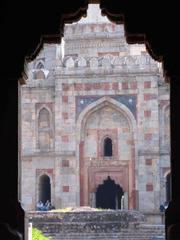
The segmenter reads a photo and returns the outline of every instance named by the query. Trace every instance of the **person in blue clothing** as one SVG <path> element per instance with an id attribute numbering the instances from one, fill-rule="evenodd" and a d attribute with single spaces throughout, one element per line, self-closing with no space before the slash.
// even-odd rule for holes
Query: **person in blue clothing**
<path id="1" fill-rule="evenodd" d="M 165 210 L 164 204 L 161 204 L 159 208 L 160 212 L 164 212 Z"/>
<path id="2" fill-rule="evenodd" d="M 37 206 L 36 204 L 37 211 L 43 211 L 44 205 L 42 201 L 38 201 Z"/>
<path id="3" fill-rule="evenodd" d="M 53 207 L 50 201 L 48 199 L 45 204 L 46 211 L 48 211 L 52 209 L 53 209 Z"/>
<path id="4" fill-rule="evenodd" d="M 159 210 L 160 208 L 160 212 L 165 212 L 165 210 L 166 210 L 168 206 L 168 202 L 167 201 L 165 202 L 164 203 L 160 205 Z"/>

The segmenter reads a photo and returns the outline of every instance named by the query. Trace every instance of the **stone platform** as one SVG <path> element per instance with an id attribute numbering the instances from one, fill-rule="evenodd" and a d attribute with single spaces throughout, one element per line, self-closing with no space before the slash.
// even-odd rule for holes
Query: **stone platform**
<path id="1" fill-rule="evenodd" d="M 68 210 L 65 212 L 59 211 L 61 212 L 28 212 L 27 215 L 30 223 L 31 221 L 33 226 L 39 229 L 47 236 L 51 236 L 53 240 L 94 240 L 98 240 L 102 239 L 107 240 L 115 239 L 128 240 L 149 240 L 160 239 L 164 240 L 164 225 L 152 225 L 146 224 L 146 220 L 143 214 L 137 211 L 127 210 L 99 210 L 88 208 L 75 208 Z"/>

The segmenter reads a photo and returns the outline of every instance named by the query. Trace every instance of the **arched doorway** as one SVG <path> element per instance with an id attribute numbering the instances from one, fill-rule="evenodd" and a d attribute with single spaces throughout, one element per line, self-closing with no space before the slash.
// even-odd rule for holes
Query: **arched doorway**
<path id="1" fill-rule="evenodd" d="M 45 174 L 41 176 L 39 180 L 39 202 L 40 200 L 44 203 L 46 203 L 47 200 L 51 201 L 51 191 L 50 178 Z"/>
<path id="2" fill-rule="evenodd" d="M 108 176 L 108 177 L 104 182 L 104 183 L 98 186 L 96 193 L 96 206 L 97 208 L 110 209 L 121 209 L 121 200 L 123 195 L 123 191 L 121 187 L 117 184 Z"/>

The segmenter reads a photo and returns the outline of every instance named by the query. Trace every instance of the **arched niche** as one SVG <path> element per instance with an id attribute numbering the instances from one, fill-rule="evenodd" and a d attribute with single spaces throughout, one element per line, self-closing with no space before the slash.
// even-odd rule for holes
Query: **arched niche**
<path id="1" fill-rule="evenodd" d="M 52 137 L 52 118 L 50 110 L 45 106 L 42 106 L 37 113 L 37 148 L 41 150 L 47 150 L 52 148 L 52 142 L 53 144 Z"/>
<path id="2" fill-rule="evenodd" d="M 90 193 L 95 190 L 96 182 L 93 181 L 99 181 L 99 177 L 104 176 L 106 178 L 109 170 L 112 177 L 116 178 L 119 174 L 118 180 L 121 186 L 121 180 L 124 189 L 128 191 L 128 195 L 131 200 L 129 200 L 129 208 L 135 208 L 135 199 L 132 197 L 135 190 L 135 164 L 137 156 L 136 149 L 137 140 L 136 131 L 136 121 L 132 113 L 126 106 L 110 97 L 102 97 L 102 98 L 90 104 L 81 112 L 77 121 L 77 127 L 76 131 L 78 140 L 77 143 L 77 149 L 80 173 L 81 205 L 88 205 L 89 203 Z M 112 145 L 113 156 L 104 156 L 104 139 L 108 138 L 112 139 L 113 147 Z M 123 149 L 122 143 L 125 147 L 126 146 L 128 154 L 124 155 L 123 151 L 118 149 Z M 112 128 L 111 121 L 114 115 L 115 122 Z M 107 162 L 107 158 L 113 160 Z M 115 168 L 111 167 L 113 162 Z M 125 184 L 123 179 L 127 179 Z"/>
<path id="3" fill-rule="evenodd" d="M 89 60 L 89 64 L 90 68 L 95 69 L 96 67 L 97 69 L 99 65 L 98 58 L 97 57 L 93 57 Z"/>
<path id="4" fill-rule="evenodd" d="M 103 153 L 104 157 L 112 157 L 113 155 L 113 142 L 111 138 L 107 136 L 106 136 L 103 141 Z"/>
<path id="5" fill-rule="evenodd" d="M 87 60 L 86 59 L 82 57 L 78 57 L 76 60 L 77 62 L 77 66 L 80 67 L 86 67 L 87 65 Z"/>
<path id="6" fill-rule="evenodd" d="M 163 137 L 163 144 L 170 147 L 170 107 L 171 106 L 167 105 L 163 108 L 163 134 L 164 132 Z"/>
<path id="7" fill-rule="evenodd" d="M 75 66 L 75 62 L 73 58 L 72 57 L 68 57 L 65 62 L 66 69 L 67 68 L 74 68 Z"/>
<path id="8" fill-rule="evenodd" d="M 33 74 L 33 78 L 37 80 L 41 79 L 45 79 L 45 75 L 43 70 L 36 70 L 38 71 L 34 71 Z"/>

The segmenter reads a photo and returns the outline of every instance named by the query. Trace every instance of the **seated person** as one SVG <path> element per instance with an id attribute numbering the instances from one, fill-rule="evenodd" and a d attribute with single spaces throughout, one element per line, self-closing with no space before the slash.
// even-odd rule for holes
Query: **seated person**
<path id="1" fill-rule="evenodd" d="M 36 206 L 38 211 L 43 211 L 44 205 L 42 201 L 38 201 L 38 202 Z"/>
<path id="2" fill-rule="evenodd" d="M 48 199 L 45 204 L 45 207 L 47 211 L 52 209 L 52 206 L 50 201 Z"/>

